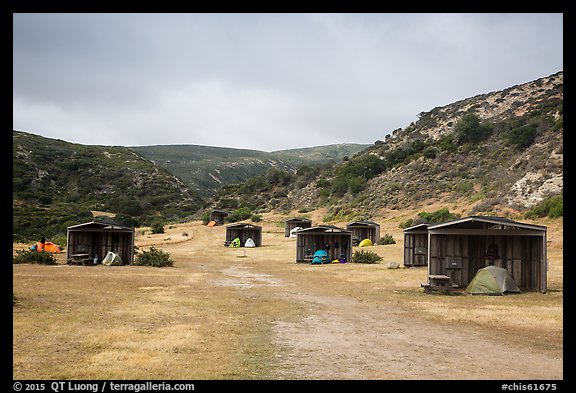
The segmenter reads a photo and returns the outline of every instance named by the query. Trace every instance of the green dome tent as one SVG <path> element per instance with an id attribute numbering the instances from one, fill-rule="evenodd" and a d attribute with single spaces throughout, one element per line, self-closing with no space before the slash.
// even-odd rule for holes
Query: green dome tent
<path id="1" fill-rule="evenodd" d="M 241 246 L 241 243 L 239 238 L 238 237 L 234 239 L 230 242 L 230 243 L 228 247 L 231 248 L 237 248 Z"/>
<path id="2" fill-rule="evenodd" d="M 515 282 L 509 272 L 505 269 L 491 265 L 478 270 L 478 271 L 466 289 L 466 292 L 473 294 L 498 295 L 502 295 L 506 293 L 520 292 L 520 289 Z"/>

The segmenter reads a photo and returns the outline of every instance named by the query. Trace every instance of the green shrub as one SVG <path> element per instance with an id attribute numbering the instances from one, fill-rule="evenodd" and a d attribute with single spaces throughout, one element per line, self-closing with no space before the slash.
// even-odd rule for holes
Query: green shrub
<path id="1" fill-rule="evenodd" d="M 258 214 L 253 214 L 252 216 L 251 214 L 250 220 L 254 222 L 260 222 L 262 220 L 262 216 Z"/>
<path id="2" fill-rule="evenodd" d="M 438 153 L 438 149 L 432 146 L 427 146 L 427 147 L 423 149 L 422 154 L 427 158 L 432 159 L 436 158 L 436 157 Z"/>
<path id="3" fill-rule="evenodd" d="M 442 208 L 430 213 L 426 212 L 422 212 L 418 213 L 418 216 L 428 222 L 441 223 L 445 222 L 459 218 L 458 215 L 449 212 L 448 208 Z"/>
<path id="4" fill-rule="evenodd" d="M 13 257 L 13 264 L 29 263 L 33 264 L 56 265 L 57 263 L 54 254 L 44 251 L 40 252 L 28 250 L 17 250 L 16 253 L 17 255 Z"/>
<path id="5" fill-rule="evenodd" d="M 538 125 L 534 123 L 531 123 L 515 128 L 514 128 L 506 133 L 504 138 L 508 144 L 516 146 L 516 148 L 520 149 L 524 149 L 530 146 L 534 141 L 536 137 Z"/>
<path id="6" fill-rule="evenodd" d="M 525 213 L 525 217 L 529 219 L 544 217 L 557 218 L 563 216 L 563 195 L 557 195 L 546 199 L 542 201 L 529 211 Z"/>
<path id="7" fill-rule="evenodd" d="M 457 152 L 457 148 L 455 144 L 454 143 L 454 139 L 452 135 L 447 135 L 442 138 L 437 142 L 436 143 L 440 150 L 444 152 L 450 153 L 454 153 Z"/>
<path id="8" fill-rule="evenodd" d="M 144 251 L 140 254 L 137 254 L 135 260 L 134 265 L 141 266 L 164 267 L 173 267 L 174 261 L 170 257 L 168 253 L 156 249 L 155 247 L 151 246 L 149 251 Z"/>
<path id="9" fill-rule="evenodd" d="M 461 118 L 459 122 L 455 126 L 455 131 L 458 141 L 462 143 L 478 143 L 488 138 L 491 134 L 493 130 L 491 126 L 481 124 L 478 116 L 472 113 L 468 113 Z"/>
<path id="10" fill-rule="evenodd" d="M 137 219 L 129 215 L 121 213 L 119 213 L 114 216 L 114 222 L 124 226 L 135 227 L 141 226 Z"/>
<path id="11" fill-rule="evenodd" d="M 399 227 L 403 229 L 405 229 L 412 226 L 414 221 L 413 219 L 409 219 L 399 224 Z"/>
<path id="12" fill-rule="evenodd" d="M 155 222 L 157 223 L 153 223 L 151 227 L 151 233 L 154 234 L 160 234 L 165 232 L 163 224 L 159 222 Z"/>
<path id="13" fill-rule="evenodd" d="M 252 216 L 252 211 L 253 210 L 248 207 L 243 207 L 233 211 L 226 217 L 225 221 L 231 223 L 232 223 L 248 219 Z"/>
<path id="14" fill-rule="evenodd" d="M 396 242 L 393 238 L 393 236 L 389 234 L 385 234 L 384 236 L 379 239 L 377 244 L 380 245 L 396 244 Z"/>
<path id="15" fill-rule="evenodd" d="M 352 261 L 350 262 L 356 263 L 375 264 L 380 262 L 383 258 L 381 257 L 377 254 L 371 251 L 363 251 L 359 250 L 354 252 L 352 257 Z"/>
<path id="16" fill-rule="evenodd" d="M 211 212 L 207 211 L 202 214 L 202 222 L 205 226 L 206 225 L 209 223 L 210 219 L 210 213 Z"/>

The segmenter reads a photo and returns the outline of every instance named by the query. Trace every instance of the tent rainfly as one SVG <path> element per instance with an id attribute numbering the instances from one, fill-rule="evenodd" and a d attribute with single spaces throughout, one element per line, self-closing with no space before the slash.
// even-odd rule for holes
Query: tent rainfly
<path id="1" fill-rule="evenodd" d="M 466 292 L 473 294 L 498 295 L 503 295 L 506 293 L 516 293 L 520 292 L 520 289 L 506 269 L 490 265 L 483 268 L 478 271 L 466 289 Z"/>

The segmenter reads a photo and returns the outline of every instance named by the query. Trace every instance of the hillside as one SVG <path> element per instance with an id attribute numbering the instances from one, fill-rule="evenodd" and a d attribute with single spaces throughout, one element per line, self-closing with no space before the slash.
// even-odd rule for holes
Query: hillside
<path id="1" fill-rule="evenodd" d="M 275 209 L 308 211 L 322 207 L 327 209 L 326 220 L 370 218 L 387 209 L 400 210 L 406 207 L 425 206 L 436 201 L 453 202 L 461 199 L 473 204 L 469 214 L 499 214 L 507 210 L 525 212 L 549 197 L 563 194 L 563 71 L 559 73 L 500 91 L 483 94 L 420 113 L 417 121 L 402 129 L 395 130 L 365 150 L 329 170 L 298 171 L 289 186 L 275 185 L 265 190 L 272 198 L 254 205 L 263 192 L 256 187 L 253 195 L 246 187 L 224 189 L 216 206 L 238 208 L 247 207 L 261 212 Z"/>
<path id="2" fill-rule="evenodd" d="M 263 174 L 266 170 L 273 168 L 294 173 L 300 165 L 311 165 L 329 162 L 340 162 L 345 157 L 353 155 L 369 146 L 358 144 L 338 144 L 332 145 L 267 152 L 255 150 L 240 149 L 193 145 L 164 145 L 129 147 L 134 151 L 177 176 L 186 184 L 204 198 L 212 198 L 222 187 L 243 182 L 250 177 Z"/>
<path id="3" fill-rule="evenodd" d="M 13 233 L 15 239 L 30 239 L 38 236 L 41 230 L 46 237 L 65 233 L 65 227 L 92 218 L 92 211 L 108 211 L 132 225 L 149 225 L 153 220 L 175 221 L 198 216 L 213 208 L 232 210 L 234 219 L 247 219 L 269 211 L 285 212 L 295 210 L 301 213 L 318 209 L 325 212 L 322 222 L 382 217 L 386 212 L 462 201 L 470 208 L 467 214 L 500 214 L 508 212 L 525 212 L 551 197 L 563 198 L 563 71 L 553 75 L 498 91 L 476 96 L 420 113 L 417 121 L 402 129 L 395 130 L 370 146 L 347 144 L 270 152 L 189 145 L 132 147 L 79 145 L 13 130 Z"/>
<path id="4" fill-rule="evenodd" d="M 90 146 L 70 143 L 13 130 L 13 234 L 16 239 L 36 238 L 41 230 L 46 236 L 65 235 L 67 226 L 93 219 L 91 211 L 108 211 L 121 214 L 117 218 L 125 220 L 127 224 L 149 224 L 152 219 L 177 219 L 193 214 L 202 206 L 203 201 L 174 175 L 125 147 L 115 146 Z"/>

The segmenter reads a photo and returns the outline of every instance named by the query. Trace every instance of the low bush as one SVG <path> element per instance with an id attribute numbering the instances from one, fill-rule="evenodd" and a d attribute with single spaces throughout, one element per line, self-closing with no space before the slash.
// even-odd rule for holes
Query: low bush
<path id="1" fill-rule="evenodd" d="M 151 225 L 151 234 L 158 234 L 165 233 L 164 227 L 162 223 L 157 222 Z"/>
<path id="2" fill-rule="evenodd" d="M 525 218 L 531 219 L 540 217 L 544 217 L 557 218 L 563 216 L 563 195 L 557 195 L 546 199 L 542 201 L 535 206 L 529 211 L 525 213 Z"/>
<path id="3" fill-rule="evenodd" d="M 13 264 L 29 263 L 33 264 L 56 265 L 57 263 L 55 256 L 51 253 L 44 251 L 40 252 L 28 250 L 17 250 L 16 253 L 17 255 L 13 257 Z"/>
<path id="4" fill-rule="evenodd" d="M 372 264 L 379 263 L 383 258 L 381 257 L 377 254 L 371 251 L 355 251 L 353 254 L 351 262 L 355 263 L 359 263 Z"/>
<path id="5" fill-rule="evenodd" d="M 400 223 L 399 226 L 400 228 L 405 229 L 413 225 L 414 220 L 411 218 L 405 221 Z"/>
<path id="6" fill-rule="evenodd" d="M 385 234 L 384 236 L 379 239 L 377 244 L 380 245 L 396 244 L 396 242 L 393 237 L 393 236 L 389 234 Z"/>
<path id="7" fill-rule="evenodd" d="M 143 251 L 141 254 L 137 254 L 135 260 L 134 265 L 140 266 L 163 267 L 173 267 L 174 261 L 170 257 L 168 253 L 158 250 L 152 246 L 149 251 Z"/>

